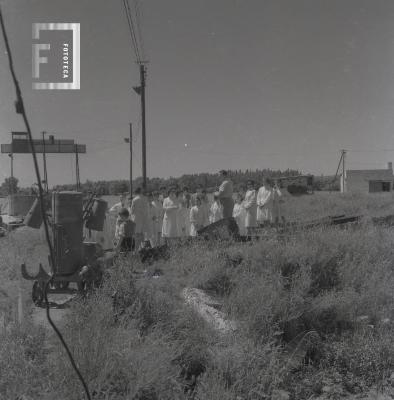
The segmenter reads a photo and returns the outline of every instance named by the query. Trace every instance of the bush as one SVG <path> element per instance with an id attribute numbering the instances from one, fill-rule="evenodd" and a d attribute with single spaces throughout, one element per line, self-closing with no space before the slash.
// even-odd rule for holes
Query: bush
<path id="1" fill-rule="evenodd" d="M 304 186 L 292 184 L 287 186 L 287 190 L 290 194 L 295 195 L 300 195 L 307 194 L 308 192 L 308 188 L 305 186 Z"/>

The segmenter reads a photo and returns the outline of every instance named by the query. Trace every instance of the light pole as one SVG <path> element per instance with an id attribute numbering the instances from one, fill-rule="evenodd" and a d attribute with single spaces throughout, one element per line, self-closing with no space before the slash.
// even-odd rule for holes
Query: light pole
<path id="1" fill-rule="evenodd" d="M 45 138 L 46 133 L 44 130 L 42 133 L 43 155 L 43 163 L 44 175 L 44 179 L 43 181 L 46 192 L 48 193 L 48 179 L 47 174 L 46 157 Z"/>
<path id="2" fill-rule="evenodd" d="M 13 194 L 13 183 L 14 179 L 13 168 L 13 153 L 11 153 L 7 155 L 10 157 L 11 170 L 10 185 L 10 186 L 9 190 L 11 195 Z"/>
<path id="3" fill-rule="evenodd" d="M 134 91 L 140 96 L 141 100 L 141 110 L 142 132 L 142 166 L 143 184 L 143 188 L 146 192 L 147 182 L 146 157 L 146 128 L 145 105 L 145 98 L 146 76 L 147 72 L 146 67 L 142 62 L 140 65 L 140 86 L 136 87 L 133 87 Z"/>
<path id="4" fill-rule="evenodd" d="M 130 199 L 132 196 L 132 150 L 133 152 L 132 143 L 132 123 L 129 123 L 129 138 L 124 138 L 125 143 L 129 143 L 130 154 L 129 171 L 129 181 Z"/>
<path id="5" fill-rule="evenodd" d="M 9 215 L 13 215 L 13 191 L 14 193 L 13 186 L 14 179 L 13 176 L 13 153 L 11 153 L 7 155 L 10 157 L 11 169 L 10 185 L 9 189 L 9 193 L 8 212 Z"/>

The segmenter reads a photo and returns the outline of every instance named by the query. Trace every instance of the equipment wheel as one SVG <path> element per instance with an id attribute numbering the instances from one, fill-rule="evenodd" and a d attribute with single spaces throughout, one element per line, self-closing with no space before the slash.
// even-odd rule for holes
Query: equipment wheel
<path id="1" fill-rule="evenodd" d="M 54 283 L 55 289 L 67 289 L 69 286 L 70 282 L 66 281 L 59 281 Z"/>
<path id="2" fill-rule="evenodd" d="M 33 285 L 32 292 L 32 299 L 35 305 L 41 305 L 44 301 L 44 286 L 45 284 L 43 282 L 35 281 Z"/>

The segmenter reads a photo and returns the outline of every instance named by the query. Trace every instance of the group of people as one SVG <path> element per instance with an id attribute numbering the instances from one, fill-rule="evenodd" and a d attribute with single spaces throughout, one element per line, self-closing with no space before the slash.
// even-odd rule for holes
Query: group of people
<path id="1" fill-rule="evenodd" d="M 153 247 L 157 246 L 164 242 L 168 242 L 174 239 L 190 236 L 195 237 L 201 228 L 225 218 L 235 218 L 241 235 L 250 235 L 253 228 L 269 223 L 278 222 L 282 217 L 280 203 L 281 192 L 276 184 L 266 178 L 263 186 L 256 190 L 255 182 L 250 180 L 247 184 L 247 191 L 234 194 L 232 181 L 228 178 L 226 171 L 222 170 L 223 182 L 213 196 L 213 200 L 210 204 L 206 191 L 201 186 L 192 194 L 186 186 L 182 190 L 172 187 L 165 193 L 164 189 L 150 193 L 144 193 L 140 187 L 136 189 L 133 198 L 120 195 L 120 202 L 109 209 L 109 213 L 117 213 L 118 217 L 116 222 L 115 237 L 116 246 L 121 251 L 127 251 L 133 248 L 138 249 L 147 242 Z"/>
<path id="2" fill-rule="evenodd" d="M 237 193 L 236 198 L 236 203 L 233 210 L 233 216 L 237 222 L 241 235 L 251 236 L 254 228 L 258 227 L 262 227 L 274 224 L 284 223 L 285 219 L 282 208 L 283 199 L 282 198 L 282 192 L 277 183 L 266 177 L 262 186 L 257 189 L 256 183 L 252 180 L 247 181 L 247 189 L 245 195 L 241 193 Z"/>

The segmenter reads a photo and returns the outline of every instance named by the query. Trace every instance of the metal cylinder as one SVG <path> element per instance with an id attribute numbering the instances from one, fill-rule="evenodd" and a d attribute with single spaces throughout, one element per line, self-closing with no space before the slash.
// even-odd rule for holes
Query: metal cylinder
<path id="1" fill-rule="evenodd" d="M 95 199 L 92 207 L 90 215 L 87 220 L 85 225 L 87 229 L 98 231 L 102 231 L 104 226 L 104 221 L 105 221 L 108 204 L 106 201 L 99 199 Z"/>
<path id="2" fill-rule="evenodd" d="M 40 202 L 41 201 L 37 198 L 34 202 L 32 206 L 24 219 L 24 225 L 35 229 L 39 229 L 40 228 L 43 221 L 42 216 Z"/>
<path id="3" fill-rule="evenodd" d="M 56 267 L 54 272 L 58 274 L 70 274 L 74 273 L 82 266 L 83 260 L 83 198 L 82 193 L 65 191 L 66 192 L 53 192 L 52 203 L 54 230 L 54 241 L 56 256 Z"/>

